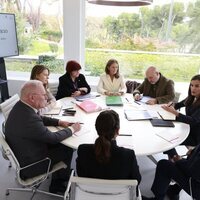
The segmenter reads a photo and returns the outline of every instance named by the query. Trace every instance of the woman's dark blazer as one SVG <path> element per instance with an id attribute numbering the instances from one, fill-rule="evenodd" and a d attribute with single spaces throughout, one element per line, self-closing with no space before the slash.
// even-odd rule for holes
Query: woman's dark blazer
<path id="1" fill-rule="evenodd" d="M 136 157 L 134 151 L 132 150 L 117 146 L 116 141 L 112 141 L 111 148 L 111 157 L 110 162 L 106 164 L 102 164 L 98 163 L 95 157 L 94 150 L 94 145 L 92 144 L 84 144 L 79 146 L 78 149 L 78 156 L 76 162 L 77 172 L 78 176 L 85 177 L 93 178 L 110 179 L 137 179 L 139 184 L 141 180 L 141 177 L 137 163 Z"/>
<path id="2" fill-rule="evenodd" d="M 186 123 L 190 125 L 190 131 L 189 135 L 185 141 L 183 143 L 184 145 L 188 145 L 195 146 L 198 144 L 200 144 L 200 106 L 188 105 L 190 106 L 185 106 L 185 100 L 184 100 L 176 104 L 175 105 L 175 109 L 179 109 L 183 107 L 185 107 L 185 115 L 180 113 L 178 117 L 176 117 L 176 120 L 181 122 Z"/>
<path id="3" fill-rule="evenodd" d="M 69 73 L 65 73 L 64 75 L 59 78 L 59 82 L 58 89 L 56 96 L 56 98 L 57 100 L 65 97 L 70 97 L 72 94 L 73 93 L 79 89 L 77 88 L 86 87 L 88 89 L 87 93 L 90 93 L 91 89 L 86 80 L 83 74 L 80 74 L 79 77 L 76 78 L 75 83 L 77 83 L 77 87 L 74 87 L 74 83 L 71 78 Z"/>

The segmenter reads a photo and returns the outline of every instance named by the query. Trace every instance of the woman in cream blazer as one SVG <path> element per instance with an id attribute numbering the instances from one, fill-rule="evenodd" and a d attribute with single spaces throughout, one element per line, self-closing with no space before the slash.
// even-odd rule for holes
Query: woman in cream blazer
<path id="1" fill-rule="evenodd" d="M 105 95 L 111 96 L 116 95 L 114 96 L 119 96 L 123 95 L 126 91 L 126 88 L 123 76 L 119 74 L 119 66 L 118 61 L 114 59 L 110 59 L 107 63 L 105 69 L 105 73 L 100 76 L 100 79 L 97 88 L 97 92 L 98 92 Z"/>

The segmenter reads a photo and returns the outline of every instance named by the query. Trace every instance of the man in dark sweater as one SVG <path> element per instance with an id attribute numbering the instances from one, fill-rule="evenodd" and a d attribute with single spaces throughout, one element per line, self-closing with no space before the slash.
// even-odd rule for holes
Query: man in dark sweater
<path id="1" fill-rule="evenodd" d="M 133 92 L 133 96 L 136 101 L 140 100 L 142 97 L 142 93 L 143 95 L 143 96 L 147 96 L 151 97 L 147 102 L 147 104 L 153 105 L 154 104 L 160 104 L 167 103 L 171 101 L 175 98 L 174 83 L 172 80 L 168 79 L 161 74 L 155 67 L 151 66 L 146 71 L 146 77 L 141 85 L 138 86 Z"/>

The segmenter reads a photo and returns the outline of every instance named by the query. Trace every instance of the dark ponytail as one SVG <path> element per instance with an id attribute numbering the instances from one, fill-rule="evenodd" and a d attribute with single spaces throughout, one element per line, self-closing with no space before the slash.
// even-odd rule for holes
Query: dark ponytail
<path id="1" fill-rule="evenodd" d="M 109 162 L 111 155 L 110 149 L 111 147 L 111 141 L 115 136 L 116 133 L 119 129 L 119 118 L 118 114 L 115 111 L 111 110 L 107 110 L 109 111 L 104 111 L 100 113 L 96 120 L 96 124 L 95 125 L 97 132 L 99 136 L 96 140 L 94 145 L 95 151 L 96 160 L 100 163 L 105 163 Z"/>

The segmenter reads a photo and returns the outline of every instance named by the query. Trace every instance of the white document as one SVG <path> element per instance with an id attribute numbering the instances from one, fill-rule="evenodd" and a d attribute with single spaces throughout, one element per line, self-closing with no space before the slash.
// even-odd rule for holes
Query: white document
<path id="1" fill-rule="evenodd" d="M 81 127 L 81 130 L 77 132 L 74 133 L 73 136 L 76 137 L 80 136 L 89 132 L 91 131 L 85 126 L 83 124 Z M 65 127 L 57 126 L 47 126 L 48 129 L 52 132 L 56 132 L 60 130 L 63 130 L 64 128 Z"/>
<path id="2" fill-rule="evenodd" d="M 156 133 L 156 135 L 167 141 L 172 143 L 176 142 L 179 138 L 179 136 L 175 134 L 173 133 L 175 132 L 161 131 L 163 132 Z"/>
<path id="3" fill-rule="evenodd" d="M 163 110 L 164 111 L 158 111 L 158 113 L 163 120 L 175 120 L 176 116 L 173 114 L 167 111 Z"/>
<path id="4" fill-rule="evenodd" d="M 125 111 L 125 115 L 127 119 L 127 120 L 131 121 L 138 120 L 143 120 L 152 119 L 152 117 L 148 112 L 147 110 L 125 110 L 124 113 Z"/>
<path id="5" fill-rule="evenodd" d="M 74 133 L 73 135 L 74 137 L 78 137 L 85 134 L 90 132 L 90 131 L 87 127 L 83 125 L 82 127 L 81 125 L 81 130 L 79 131 Z"/>
<path id="6" fill-rule="evenodd" d="M 43 115 L 59 115 L 62 109 L 62 106 L 58 105 L 56 105 L 56 106 L 46 113 Z"/>

